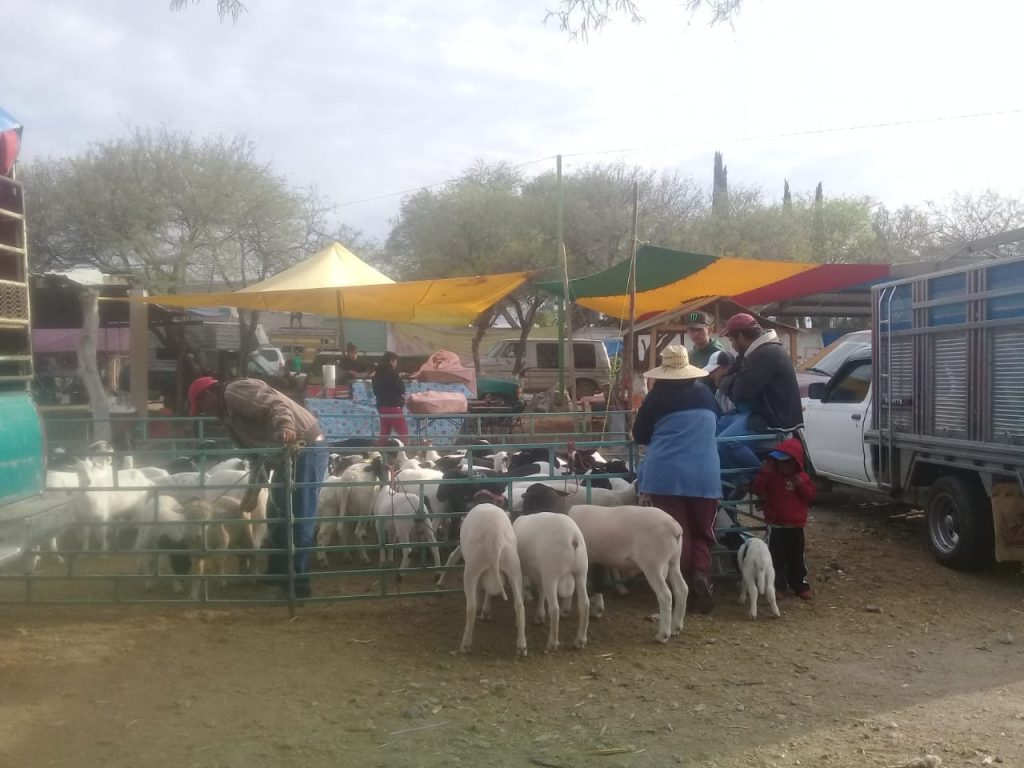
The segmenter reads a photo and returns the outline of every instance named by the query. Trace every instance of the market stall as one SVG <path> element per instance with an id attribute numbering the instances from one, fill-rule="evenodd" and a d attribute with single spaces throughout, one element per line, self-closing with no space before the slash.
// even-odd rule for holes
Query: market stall
<path id="1" fill-rule="evenodd" d="M 167 295 L 135 298 L 131 300 L 183 307 L 233 306 L 241 309 L 303 312 L 320 315 L 404 323 L 466 327 L 485 311 L 521 286 L 533 273 L 521 272 L 396 283 L 371 268 L 356 269 L 362 261 L 337 244 L 255 286 L 236 292 Z M 357 378 L 330 389 L 320 388 L 306 390 L 305 405 L 319 417 L 327 436 L 378 434 L 379 421 L 369 378 Z M 406 386 L 407 404 L 428 393 L 459 396 L 453 402 L 464 402 L 476 397 L 475 374 L 461 365 L 456 354 L 437 352 Z M 451 441 L 461 428 L 465 404 L 460 411 L 428 412 L 410 418 L 410 434 L 419 434 L 437 442 Z"/>

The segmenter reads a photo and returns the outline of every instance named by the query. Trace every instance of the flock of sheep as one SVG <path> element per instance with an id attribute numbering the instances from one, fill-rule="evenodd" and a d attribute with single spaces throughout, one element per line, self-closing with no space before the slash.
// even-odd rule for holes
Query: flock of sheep
<path id="1" fill-rule="evenodd" d="M 604 614 L 603 587 L 609 573 L 621 577 L 643 574 L 657 598 L 659 609 L 656 641 L 663 643 L 683 628 L 688 590 L 680 570 L 682 528 L 665 511 L 638 503 L 633 477 L 624 461 L 607 461 L 592 449 L 556 453 L 546 448 L 528 448 L 512 453 L 478 445 L 444 454 L 425 449 L 419 459 L 409 458 L 400 443 L 380 453 L 358 439 L 339 445 L 319 495 L 316 557 L 324 567 L 333 541 L 359 544 L 358 557 L 368 563 L 368 551 L 379 549 L 381 566 L 401 549 L 401 569 L 408 568 L 415 543 L 423 547 L 440 569 L 442 545 L 451 550 L 445 564 L 450 568 L 464 561 L 463 582 L 466 599 L 466 623 L 461 650 L 470 651 L 475 620 L 490 615 L 490 600 L 498 596 L 512 601 L 516 615 L 517 654 L 526 655 L 524 600 L 535 599 L 534 621 L 549 624 L 548 652 L 559 648 L 559 619 L 569 614 L 575 596 L 578 619 L 574 647 L 586 645 L 589 619 Z M 218 566 L 222 577 L 229 549 L 239 556 L 238 573 L 255 576 L 261 569 L 260 557 L 267 531 L 268 488 L 253 483 L 248 461 L 232 458 L 202 470 L 193 465 L 115 469 L 109 445 L 93 444 L 86 459 L 68 459 L 46 473 L 49 491 L 68 494 L 75 524 L 48 546 L 54 555 L 71 548 L 111 550 L 111 530 L 134 527 L 140 574 L 159 573 L 159 556 L 166 555 L 176 576 L 191 574 L 191 598 L 198 599 L 205 571 Z M 755 618 L 758 594 L 767 595 L 775 616 L 772 564 L 763 541 L 751 538 L 739 553 L 744 582 L 743 594 Z M 444 583 L 448 568 L 438 574 L 438 586 Z"/>

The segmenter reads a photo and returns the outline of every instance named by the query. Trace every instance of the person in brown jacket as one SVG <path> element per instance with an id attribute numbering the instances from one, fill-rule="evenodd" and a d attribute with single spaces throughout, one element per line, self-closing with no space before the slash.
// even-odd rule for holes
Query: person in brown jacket
<path id="1" fill-rule="evenodd" d="M 294 480 L 299 486 L 292 491 L 294 523 L 294 545 L 298 550 L 313 546 L 319 487 L 303 484 L 322 483 L 327 472 L 329 449 L 324 435 L 315 416 L 302 406 L 259 379 L 242 379 L 225 383 L 210 377 L 200 377 L 187 390 L 191 416 L 202 414 L 215 416 L 224 426 L 236 444 L 244 448 L 269 448 L 302 445 L 295 465 Z M 284 487 L 272 487 L 268 509 L 268 538 L 271 549 L 287 548 L 287 528 L 282 520 L 285 516 L 286 500 Z M 294 555 L 295 591 L 297 597 L 311 597 L 309 572 L 310 552 L 301 550 Z M 281 552 L 269 555 L 267 572 L 272 575 L 287 575 L 287 555 Z"/>

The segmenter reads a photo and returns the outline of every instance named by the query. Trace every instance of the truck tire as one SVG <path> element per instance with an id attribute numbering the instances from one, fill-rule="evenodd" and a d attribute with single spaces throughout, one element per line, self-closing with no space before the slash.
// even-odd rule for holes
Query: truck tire
<path id="1" fill-rule="evenodd" d="M 994 538 L 990 500 L 977 480 L 961 476 L 945 476 L 936 481 L 930 488 L 927 499 L 926 516 L 930 546 L 935 558 L 945 565 L 961 569 L 981 569 L 993 562 Z"/>
<path id="2" fill-rule="evenodd" d="M 577 398 L 594 396 L 599 391 L 599 387 L 597 383 L 590 379 L 578 379 L 576 382 L 576 396 Z"/>

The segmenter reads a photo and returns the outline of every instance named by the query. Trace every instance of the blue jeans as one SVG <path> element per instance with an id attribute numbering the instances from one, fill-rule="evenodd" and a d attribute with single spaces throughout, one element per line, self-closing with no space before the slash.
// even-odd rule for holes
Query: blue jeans
<path id="1" fill-rule="evenodd" d="M 758 445 L 760 441 L 754 442 L 749 441 L 741 442 L 722 442 L 721 438 L 746 436 L 765 433 L 752 433 L 748 425 L 749 413 L 736 413 L 721 417 L 719 421 L 717 435 L 719 439 L 718 448 L 722 469 L 742 469 L 750 471 L 728 475 L 724 477 L 732 484 L 738 485 L 758 471 L 761 464 L 754 450 L 754 446 Z"/>
<path id="2" fill-rule="evenodd" d="M 319 486 L 307 487 L 296 487 L 292 492 L 292 501 L 294 522 L 293 531 L 294 545 L 296 549 L 313 547 Z M 322 483 L 327 471 L 330 450 L 325 441 L 302 450 L 296 460 L 294 478 L 295 483 Z M 286 492 L 283 486 L 271 488 L 267 513 L 268 521 L 268 546 L 274 549 L 287 549 Z M 294 568 L 296 575 L 295 589 L 297 597 L 308 597 L 311 593 L 309 574 L 310 551 L 297 551 L 294 555 Z M 288 571 L 286 552 L 270 554 L 266 573 L 276 575 L 285 575 Z M 283 483 L 284 477 L 275 472 L 274 483 Z"/>

